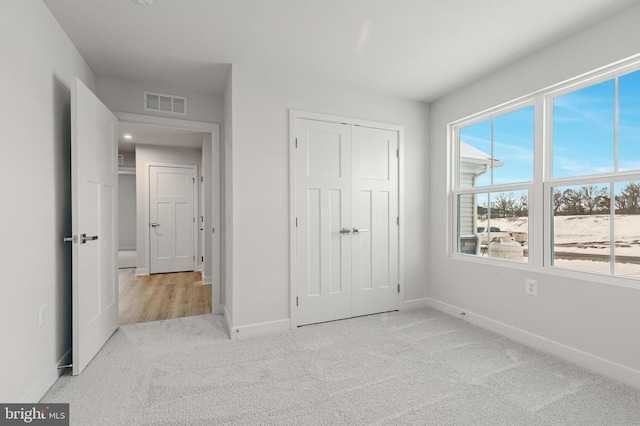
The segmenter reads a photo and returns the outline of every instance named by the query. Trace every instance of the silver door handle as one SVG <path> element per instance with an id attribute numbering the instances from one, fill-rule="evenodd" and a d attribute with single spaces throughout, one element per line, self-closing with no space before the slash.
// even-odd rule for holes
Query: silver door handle
<path id="1" fill-rule="evenodd" d="M 353 233 L 356 234 L 362 233 L 365 232 L 369 232 L 369 229 L 363 229 L 353 228 Z"/>
<path id="2" fill-rule="evenodd" d="M 153 227 L 158 227 L 161 225 L 158 223 L 151 223 L 150 226 Z"/>
<path id="3" fill-rule="evenodd" d="M 340 234 L 350 234 L 351 232 L 352 231 L 348 228 L 343 228 L 340 230 Z"/>
<path id="4" fill-rule="evenodd" d="M 91 241 L 98 240 L 98 236 L 97 235 L 93 236 L 88 236 L 85 234 L 81 234 L 81 244 L 83 244 L 87 242 L 87 241 Z"/>

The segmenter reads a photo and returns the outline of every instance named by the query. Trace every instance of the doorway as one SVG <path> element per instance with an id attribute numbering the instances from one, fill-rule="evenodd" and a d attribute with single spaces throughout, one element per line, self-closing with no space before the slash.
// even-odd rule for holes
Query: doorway
<path id="1" fill-rule="evenodd" d="M 120 324 L 220 312 L 220 238 L 218 234 L 220 211 L 220 171 L 219 125 L 116 112 L 119 122 L 119 149 L 124 153 L 121 168 L 135 174 L 136 182 L 136 208 L 134 226 L 136 258 L 134 268 L 120 269 Z M 136 306 L 147 308 L 140 311 Z"/>
<path id="2" fill-rule="evenodd" d="M 294 222 L 292 232 L 292 293 L 295 303 L 292 308 L 292 322 L 294 326 L 334 320 L 400 309 L 401 287 L 400 165 L 401 126 L 292 111 L 293 159 L 292 172 L 292 205 Z"/>

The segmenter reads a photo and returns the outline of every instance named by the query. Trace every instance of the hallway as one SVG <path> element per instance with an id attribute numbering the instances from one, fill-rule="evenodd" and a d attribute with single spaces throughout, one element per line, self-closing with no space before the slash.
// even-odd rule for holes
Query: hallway
<path id="1" fill-rule="evenodd" d="M 202 284 L 201 272 L 186 272 L 159 274 L 135 277 L 135 268 L 119 269 L 119 294 L 120 300 L 119 321 L 120 325 L 139 323 L 174 318 L 186 317 L 211 313 L 211 286 Z"/>

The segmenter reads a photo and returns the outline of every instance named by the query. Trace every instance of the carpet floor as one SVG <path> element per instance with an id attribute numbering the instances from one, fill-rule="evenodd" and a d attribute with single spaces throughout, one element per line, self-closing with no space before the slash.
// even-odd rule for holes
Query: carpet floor
<path id="1" fill-rule="evenodd" d="M 41 402 L 69 402 L 71 425 L 255 425 L 259 424 L 342 425 L 370 424 L 397 425 L 640 425 L 640 390 L 605 378 L 482 329 L 433 309 L 425 309 L 381 314 L 303 327 L 294 331 L 238 341 L 229 341 L 222 316 L 206 315 L 122 326 L 79 377 L 61 376 Z"/>

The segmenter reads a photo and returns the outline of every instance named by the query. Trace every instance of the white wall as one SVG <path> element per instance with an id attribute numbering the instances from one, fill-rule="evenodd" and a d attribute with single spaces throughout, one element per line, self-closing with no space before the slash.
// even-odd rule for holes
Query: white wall
<path id="1" fill-rule="evenodd" d="M 290 288 L 289 271 L 289 109 L 309 111 L 404 125 L 405 131 L 405 240 L 405 299 L 410 300 L 427 298 L 426 275 L 427 243 L 426 224 L 428 166 L 428 106 L 421 103 L 365 94 L 319 82 L 271 75 L 255 69 L 234 65 L 232 70 L 233 82 L 232 110 L 233 114 L 232 162 L 233 194 L 233 326 L 238 327 L 289 319 Z"/>
<path id="2" fill-rule="evenodd" d="M 136 209 L 136 174 L 118 174 L 118 216 L 119 250 L 136 250 L 136 224 L 137 220 Z"/>
<path id="3" fill-rule="evenodd" d="M 560 351 L 562 344 L 577 350 L 562 349 L 599 366 L 600 371 L 615 375 L 626 374 L 633 376 L 639 387 L 640 353 L 640 288 L 627 288 L 600 283 L 597 279 L 586 281 L 558 276 L 541 269 L 531 272 L 522 270 L 455 260 L 447 256 L 446 246 L 448 224 L 446 207 L 449 202 L 446 183 L 448 179 L 447 123 L 456 120 L 634 54 L 640 52 L 640 6 L 635 6 L 622 12 L 452 94 L 431 105 L 431 167 L 429 192 L 432 199 L 429 218 L 429 267 L 430 297 L 498 322 L 518 333 L 524 331 L 560 343 L 552 346 Z M 532 297 L 524 293 L 525 278 L 538 279 L 538 297 Z M 611 362 L 599 362 L 594 356 Z M 613 363 L 633 369 L 618 368 Z"/>
<path id="4" fill-rule="evenodd" d="M 96 81 L 96 94 L 108 108 L 114 111 L 173 118 L 222 124 L 224 115 L 223 100 L 217 97 L 202 94 L 177 92 L 170 86 L 157 86 L 149 87 L 145 84 L 97 76 Z M 149 111 L 145 111 L 143 107 L 143 91 L 149 91 L 188 97 L 187 116 Z"/>
<path id="5" fill-rule="evenodd" d="M 136 147 L 136 183 L 137 215 L 137 264 L 136 275 L 143 275 L 149 274 L 149 258 L 148 254 L 149 246 L 149 226 L 147 217 L 149 206 L 148 192 L 149 180 L 148 166 L 150 163 L 155 164 L 172 164 L 193 165 L 197 167 L 196 176 L 201 174 L 202 154 L 200 149 L 190 149 L 163 147 L 140 145 Z M 196 194 L 201 194 L 199 179 Z M 199 203 L 195 210 L 200 212 Z"/>
<path id="6" fill-rule="evenodd" d="M 0 2 L 0 78 L 3 96 L 10 102 L 1 102 L 3 154 L 0 158 L 0 193 L 5 207 L 0 213 L 2 224 L 0 251 L 0 301 L 1 345 L 0 402 L 36 402 L 57 378 L 57 366 L 71 346 L 70 292 L 71 288 L 71 247 L 61 239 L 71 233 L 70 167 L 70 89 L 77 75 L 91 89 L 95 83 L 93 74 L 42 1 L 7 0 Z M 45 303 L 45 324 L 38 326 L 38 308 Z"/>

